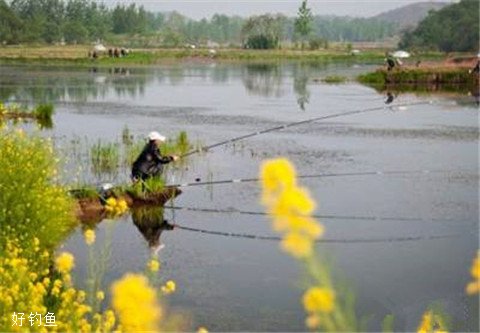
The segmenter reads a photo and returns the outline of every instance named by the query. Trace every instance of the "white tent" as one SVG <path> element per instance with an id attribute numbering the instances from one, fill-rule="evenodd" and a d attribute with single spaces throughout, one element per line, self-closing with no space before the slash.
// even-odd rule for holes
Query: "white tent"
<path id="1" fill-rule="evenodd" d="M 394 57 L 397 58 L 409 58 L 411 56 L 410 53 L 409 53 L 405 51 L 400 50 L 395 52 L 391 55 Z"/>
<path id="2" fill-rule="evenodd" d="M 106 47 L 102 44 L 96 44 L 94 47 L 94 51 L 99 52 L 105 52 L 107 51 Z"/>

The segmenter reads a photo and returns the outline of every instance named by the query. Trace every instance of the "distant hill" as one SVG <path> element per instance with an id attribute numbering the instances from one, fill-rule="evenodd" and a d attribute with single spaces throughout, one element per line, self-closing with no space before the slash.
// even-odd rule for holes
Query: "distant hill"
<path id="1" fill-rule="evenodd" d="M 408 28 L 413 28 L 428 15 L 429 10 L 439 10 L 446 6 L 452 4 L 448 2 L 420 2 L 418 3 L 411 4 L 399 8 L 382 13 L 373 17 L 375 19 L 386 21 L 392 23 L 397 27 L 398 31 L 404 30 Z"/>

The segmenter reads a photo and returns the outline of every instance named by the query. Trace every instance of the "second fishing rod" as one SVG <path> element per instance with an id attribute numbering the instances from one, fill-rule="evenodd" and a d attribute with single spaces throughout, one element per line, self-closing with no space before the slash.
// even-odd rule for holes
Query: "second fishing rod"
<path id="1" fill-rule="evenodd" d="M 194 149 L 180 156 L 182 158 L 201 152 L 206 152 L 214 148 L 246 139 L 268 133 L 302 125 L 319 121 L 347 116 L 391 109 L 393 107 L 402 108 L 412 106 L 432 104 L 432 101 L 424 101 L 422 102 L 406 103 L 395 105 L 385 105 L 378 107 L 374 107 L 365 109 L 355 110 L 326 115 L 307 119 L 276 126 L 238 136 L 216 143 L 207 146 Z"/>

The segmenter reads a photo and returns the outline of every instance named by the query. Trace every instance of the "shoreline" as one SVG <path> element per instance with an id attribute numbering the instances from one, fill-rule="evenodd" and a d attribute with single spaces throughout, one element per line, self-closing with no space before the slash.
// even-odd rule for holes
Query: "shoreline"
<path id="1" fill-rule="evenodd" d="M 175 62 L 198 62 L 202 63 L 221 62 L 229 63 L 234 62 L 274 62 L 291 61 L 314 62 L 343 62 L 384 63 L 385 49 L 369 49 L 357 54 L 353 54 L 347 50 L 341 49 L 313 50 L 298 50 L 286 49 L 264 50 L 232 49 L 218 49 L 214 50 L 204 49 L 134 49 L 131 54 L 125 57 L 115 58 L 103 55 L 96 59 L 88 58 L 88 52 L 92 49 L 87 46 L 8 46 L 0 48 L 0 64 L 31 64 L 54 65 L 97 66 L 108 67 L 121 66 L 125 67 L 154 65 Z M 446 56 L 439 53 L 420 54 L 416 59 L 441 59 Z"/>

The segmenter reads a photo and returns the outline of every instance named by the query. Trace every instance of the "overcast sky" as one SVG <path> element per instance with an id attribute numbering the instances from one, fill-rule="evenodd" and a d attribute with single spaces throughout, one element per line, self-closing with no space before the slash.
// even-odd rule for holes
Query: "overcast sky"
<path id="1" fill-rule="evenodd" d="M 301 0 L 220 0 L 124 0 L 97 0 L 108 5 L 125 4 L 134 3 L 143 5 L 148 9 L 152 11 L 171 11 L 175 10 L 191 18 L 198 19 L 205 17 L 210 17 L 215 13 L 221 13 L 229 15 L 235 15 L 246 16 L 265 13 L 282 13 L 288 16 L 295 16 Z M 373 16 L 382 12 L 403 6 L 412 3 L 419 2 L 419 0 L 362 0 L 358 1 L 354 0 L 310 0 L 307 2 L 315 15 L 337 15 L 342 16 L 347 15 L 351 16 L 364 17 Z M 434 0 L 434 2 L 452 2 L 452 0 Z"/>

